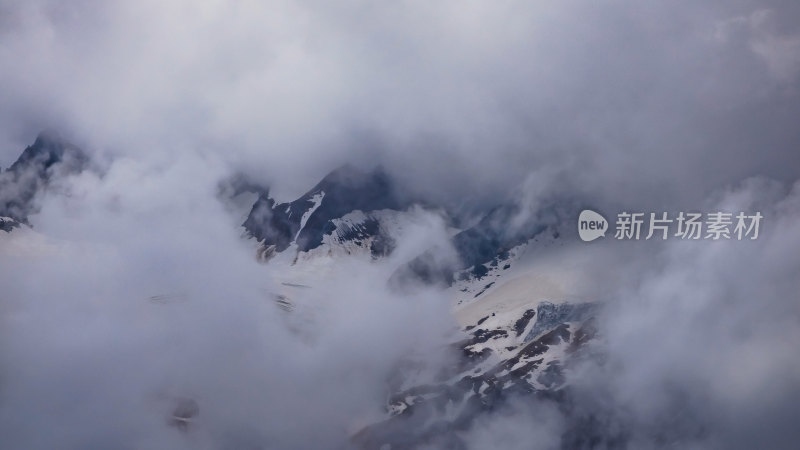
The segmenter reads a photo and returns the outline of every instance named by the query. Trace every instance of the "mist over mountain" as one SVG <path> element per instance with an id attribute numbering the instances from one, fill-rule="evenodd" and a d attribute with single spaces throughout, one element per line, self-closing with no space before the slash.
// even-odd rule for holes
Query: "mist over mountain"
<path id="1" fill-rule="evenodd" d="M 79 149 L 51 132 L 42 132 L 37 137 L 34 143 L 26 148 L 15 162 L 7 170 L 0 172 L 0 214 L 3 218 L 0 224 L 0 229 L 7 232 L 21 224 L 28 224 L 28 215 L 35 211 L 34 198 L 39 191 L 45 189 L 52 178 L 82 171 L 88 163 L 88 157 Z"/>
<path id="2" fill-rule="evenodd" d="M 800 412 L 800 280 L 800 127 L 800 5 L 783 0 L 689 1 L 406 2 L 381 5 L 362 2 L 118 2 L 36 0 L 0 6 L 0 129 L 0 447 L 17 449 L 154 448 L 179 449 L 795 449 L 800 438 L 795 419 Z M 729 237 L 686 239 L 676 233 L 678 213 L 699 213 L 707 223 L 714 212 L 731 213 Z M 638 240 L 614 237 L 622 213 L 667 214 L 672 220 L 666 239 L 648 238 L 647 221 Z M 606 235 L 588 243 L 579 238 L 578 215 L 588 208 L 607 221 Z M 736 214 L 761 217 L 759 233 L 736 237 Z"/>

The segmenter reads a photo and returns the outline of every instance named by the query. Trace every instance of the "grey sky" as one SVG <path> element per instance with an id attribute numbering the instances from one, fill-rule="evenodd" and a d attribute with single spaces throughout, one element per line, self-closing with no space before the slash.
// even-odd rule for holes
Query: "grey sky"
<path id="1" fill-rule="evenodd" d="M 331 166 L 347 161 L 369 165 L 382 162 L 431 192 L 499 194 L 518 184 L 533 169 L 554 166 L 573 187 L 620 198 L 646 196 L 687 202 L 725 184 L 755 173 L 791 180 L 798 171 L 798 91 L 800 30 L 797 5 L 792 2 L 581 2 L 402 2 L 380 7 L 364 2 L 325 3 L 237 2 L 57 2 L 4 2 L 0 45 L 3 138 L 0 163 L 7 166 L 44 126 L 63 128 L 90 149 L 164 161 L 187 151 L 213 153 L 224 162 L 273 184 L 279 196 L 292 197 L 314 184 Z"/>

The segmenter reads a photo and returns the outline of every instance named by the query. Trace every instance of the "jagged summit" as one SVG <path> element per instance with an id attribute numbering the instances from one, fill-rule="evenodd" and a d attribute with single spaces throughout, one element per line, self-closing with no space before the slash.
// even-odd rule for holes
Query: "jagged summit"
<path id="1" fill-rule="evenodd" d="M 8 232 L 21 224 L 28 224 L 28 215 L 34 211 L 33 199 L 40 189 L 47 186 L 55 176 L 77 173 L 85 169 L 88 164 L 88 157 L 81 149 L 66 140 L 55 131 L 43 131 L 38 135 L 33 144 L 25 148 L 17 160 L 6 170 L 0 173 L 0 229 Z"/>
<path id="2" fill-rule="evenodd" d="M 41 171 L 45 171 L 54 165 L 59 163 L 66 162 L 81 167 L 86 163 L 88 159 L 82 150 L 65 139 L 57 132 L 50 130 L 46 130 L 38 134 L 33 144 L 25 148 L 19 158 L 5 171 L 20 174 L 23 170 L 34 169 Z"/>
<path id="3" fill-rule="evenodd" d="M 383 210 L 401 210 L 410 206 L 411 202 L 401 198 L 392 180 L 381 167 L 365 172 L 347 164 L 331 172 L 309 191 L 293 202 L 276 204 L 265 192 L 260 195 L 243 225 L 249 234 L 262 242 L 264 246 L 278 252 L 286 250 L 292 243 L 296 244 L 299 251 L 308 251 L 322 245 L 324 235 L 329 235 L 339 226 L 333 221 L 355 211 L 368 212 Z"/>
<path id="4" fill-rule="evenodd" d="M 299 252 L 308 252 L 326 244 L 342 248 L 348 253 L 358 247 L 370 251 L 374 257 L 388 255 L 395 246 L 393 232 L 401 221 L 398 216 L 415 204 L 427 207 L 436 207 L 449 223 L 455 224 L 460 221 L 450 216 L 445 207 L 427 204 L 406 194 L 387 172 L 378 167 L 370 171 L 362 171 L 350 165 L 344 165 L 331 172 L 301 197 L 289 203 L 276 203 L 266 191 L 261 192 L 243 225 L 249 235 L 257 239 L 261 245 L 261 255 L 268 258 L 293 246 Z M 441 249 L 433 249 L 422 254 L 396 273 L 392 280 L 402 282 L 413 279 L 427 283 L 453 283 L 457 276 L 481 278 L 489 271 L 488 267 L 508 258 L 510 250 L 544 234 L 555 239 L 560 235 L 557 230 L 561 220 L 555 208 L 543 208 L 533 213 L 526 212 L 516 203 L 502 203 L 485 212 L 477 223 L 456 232 L 452 237 L 451 243 L 456 252 L 457 261 L 445 261 L 436 256 Z"/>

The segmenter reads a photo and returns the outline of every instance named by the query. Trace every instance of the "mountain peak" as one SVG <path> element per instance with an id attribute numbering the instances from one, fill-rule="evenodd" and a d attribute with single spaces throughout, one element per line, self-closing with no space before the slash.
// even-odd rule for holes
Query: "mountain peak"
<path id="1" fill-rule="evenodd" d="M 71 168 L 77 171 L 81 171 L 88 161 L 88 158 L 83 151 L 73 144 L 65 139 L 60 133 L 52 130 L 45 130 L 38 134 L 33 144 L 25 148 L 19 158 L 11 165 L 7 171 L 16 172 L 20 172 L 24 170 L 33 169 L 42 173 L 54 165 L 69 160 Z"/>
<path id="2" fill-rule="evenodd" d="M 299 198 L 289 203 L 276 204 L 270 197 L 262 195 L 253 207 L 249 216 L 243 225 L 251 235 L 263 242 L 265 247 L 274 246 L 274 251 L 281 252 L 295 242 L 299 251 L 308 251 L 321 245 L 324 236 L 332 233 L 336 228 L 334 221 L 354 211 L 403 210 L 411 203 L 401 199 L 390 176 L 379 166 L 367 172 L 349 164 L 345 164 L 330 172 L 315 186 Z"/>
<path id="3" fill-rule="evenodd" d="M 88 163 L 88 157 L 83 151 L 63 138 L 59 133 L 51 130 L 46 130 L 39 133 L 33 144 L 25 148 L 17 160 L 6 170 L 0 174 L 0 216 L 10 218 L 16 223 L 27 223 L 27 216 L 34 210 L 32 202 L 39 189 L 49 183 L 54 175 L 53 168 L 59 167 L 59 173 L 65 174 L 72 173 L 77 173 L 85 169 Z M 8 219 L 0 229 L 8 231 L 12 228 Z"/>

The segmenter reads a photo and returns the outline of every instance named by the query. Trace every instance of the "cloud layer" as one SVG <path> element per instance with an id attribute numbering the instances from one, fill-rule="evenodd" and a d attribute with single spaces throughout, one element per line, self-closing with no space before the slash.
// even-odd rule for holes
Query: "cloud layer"
<path id="1" fill-rule="evenodd" d="M 7 165 L 44 125 L 65 129 L 93 149 L 161 160 L 179 157 L 184 151 L 216 154 L 223 162 L 273 184 L 282 201 L 305 190 L 332 167 L 347 161 L 369 165 L 382 162 L 429 194 L 448 198 L 479 195 L 484 201 L 509 192 L 533 169 L 562 170 L 567 187 L 631 201 L 642 196 L 658 202 L 689 202 L 722 185 L 756 174 L 787 180 L 797 173 L 796 157 L 799 67 L 795 51 L 800 34 L 797 6 L 790 2 L 769 1 L 657 3 L 625 1 L 593 6 L 579 1 L 555 2 L 405 2 L 380 8 L 358 0 L 341 3 L 225 2 L 72 2 L 36 1 L 2 6 L 2 79 L 3 164 Z"/>
<path id="2" fill-rule="evenodd" d="M 549 198 L 581 199 L 603 209 L 759 209 L 766 215 L 762 238 L 753 242 L 671 244 L 663 247 L 608 247 L 609 258 L 620 263 L 613 285 L 596 287 L 612 300 L 603 326 L 608 363 L 573 375 L 577 387 L 585 389 L 585 407 L 629 427 L 638 448 L 657 447 L 675 436 L 690 437 L 701 448 L 787 447 L 798 438 L 789 419 L 796 416 L 800 374 L 793 346 L 800 337 L 797 304 L 798 193 L 800 118 L 800 6 L 790 1 L 640 2 L 409 1 L 377 6 L 370 2 L 112 2 L 0 2 L 0 165 L 7 167 L 42 128 L 58 128 L 91 153 L 103 173 L 88 172 L 51 187 L 31 221 L 36 229 L 0 236 L 0 432 L 18 448 L 152 447 L 239 448 L 258 443 L 277 448 L 345 447 L 348 433 L 375 418 L 392 365 L 414 349 L 433 359 L 452 324 L 442 294 L 424 291 L 402 300 L 386 290 L 383 283 L 404 258 L 437 243 L 446 233 L 439 217 L 416 210 L 418 227 L 395 259 L 376 265 L 351 260 L 320 281 L 318 289 L 294 294 L 320 307 L 308 313 L 317 328 L 311 336 L 294 336 L 267 293 L 285 289 L 272 280 L 280 277 L 252 261 L 252 248 L 240 238 L 239 223 L 217 198 L 217 183 L 237 171 L 269 185 L 280 201 L 292 200 L 339 164 L 380 165 L 433 202 L 468 209 L 515 200 L 533 211 Z M 564 425 L 557 412 L 514 405 L 509 411 L 477 424 L 470 439 L 479 448 L 504 435 L 504 446 L 553 448 Z M 162 425 L 176 398 L 197 397 L 206 434 L 186 437 Z M 548 424 L 528 434 L 519 428 L 532 421 Z M 653 441 L 654 430 L 663 425 L 672 435 Z"/>

